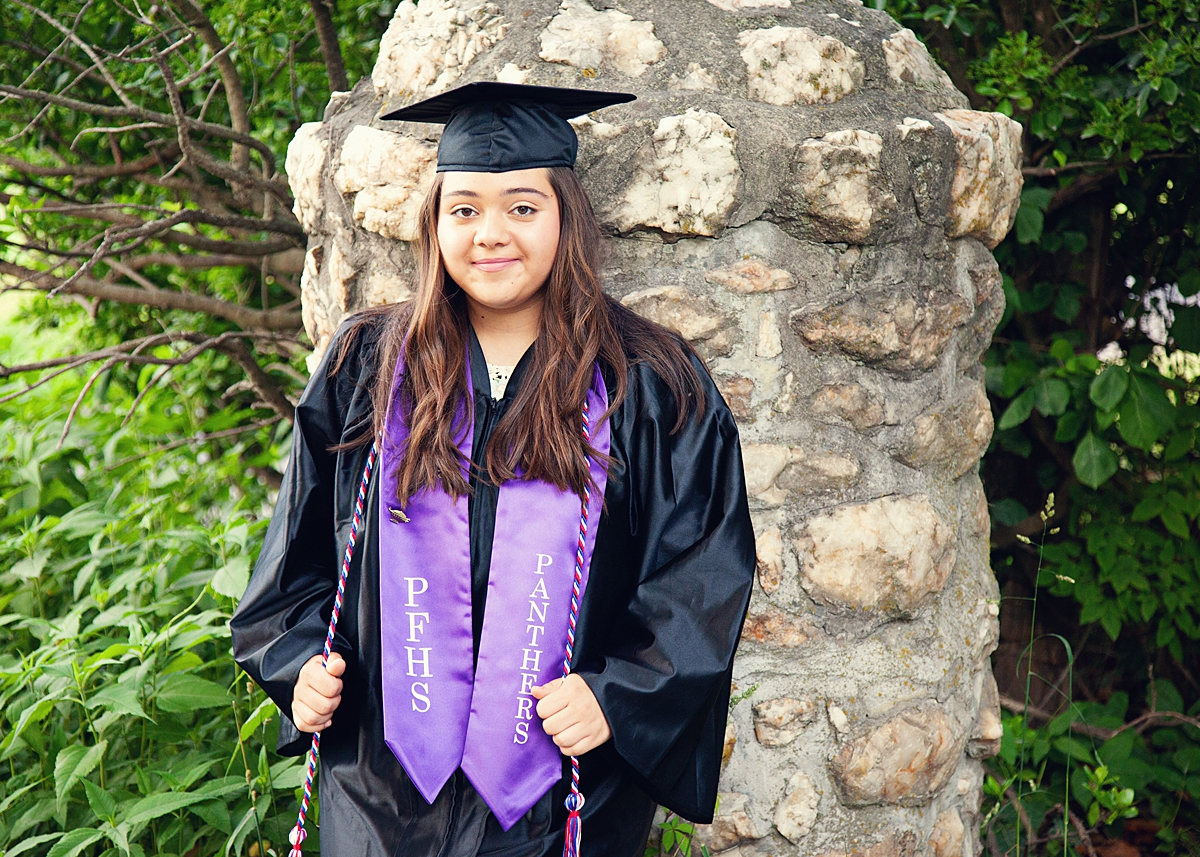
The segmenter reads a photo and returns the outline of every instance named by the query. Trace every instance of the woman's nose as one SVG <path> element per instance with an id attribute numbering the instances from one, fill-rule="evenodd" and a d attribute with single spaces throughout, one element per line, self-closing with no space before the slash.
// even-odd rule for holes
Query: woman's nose
<path id="1" fill-rule="evenodd" d="M 508 235 L 501 216 L 491 213 L 484 213 L 477 219 L 477 228 L 474 238 L 474 244 L 481 246 L 502 246 L 508 242 Z"/>

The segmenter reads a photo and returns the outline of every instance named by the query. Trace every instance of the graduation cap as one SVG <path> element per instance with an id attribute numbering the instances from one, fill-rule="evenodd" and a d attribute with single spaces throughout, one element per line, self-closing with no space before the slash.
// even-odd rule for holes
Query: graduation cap
<path id="1" fill-rule="evenodd" d="M 473 82 L 384 115 L 382 119 L 446 124 L 438 149 L 437 171 L 498 172 L 553 166 L 574 166 L 578 145 L 576 133 L 567 120 L 609 106 L 634 100 L 637 96 L 626 93 L 493 82 Z"/>

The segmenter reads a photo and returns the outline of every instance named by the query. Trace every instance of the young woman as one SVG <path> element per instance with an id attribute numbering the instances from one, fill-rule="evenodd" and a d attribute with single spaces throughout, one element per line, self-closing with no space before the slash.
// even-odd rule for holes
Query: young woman
<path id="1" fill-rule="evenodd" d="M 735 424 L 702 364 L 678 336 L 641 318 L 603 294 L 599 276 L 600 229 L 573 168 L 577 143 L 567 119 L 631 96 L 500 84 L 471 84 L 386 117 L 448 123 L 439 146 L 439 171 L 420 214 L 415 300 L 362 313 L 342 325 L 297 408 L 291 458 L 257 566 L 231 623 L 236 659 L 285 712 L 279 752 L 302 753 L 320 730 L 320 846 L 323 855 L 540 857 L 561 854 L 570 808 L 582 819 L 584 854 L 640 857 L 657 803 L 701 823 L 713 815 L 735 649 L 751 589 L 755 553 Z M 364 464 L 378 450 L 329 667 L 322 668 L 322 648 Z"/>

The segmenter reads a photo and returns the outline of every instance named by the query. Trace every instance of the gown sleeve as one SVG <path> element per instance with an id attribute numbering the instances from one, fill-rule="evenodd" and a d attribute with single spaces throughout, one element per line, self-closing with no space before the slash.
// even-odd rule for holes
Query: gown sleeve
<path id="1" fill-rule="evenodd" d="M 704 413 L 673 435 L 674 407 L 664 385 L 654 376 L 629 387 L 638 400 L 630 439 L 628 484 L 631 540 L 615 562 L 635 565 L 637 578 L 627 603 L 615 610 L 604 634 L 602 669 L 579 671 L 594 693 L 610 725 L 614 750 L 639 776 L 649 796 L 692 821 L 709 822 L 713 816 L 728 707 L 733 658 L 748 605 L 755 567 L 754 535 L 748 509 L 738 433 L 733 417 L 699 363 L 708 398 Z"/>
<path id="2" fill-rule="evenodd" d="M 296 407 L 290 455 L 274 510 L 248 586 L 230 621 L 234 659 L 266 692 L 287 719 L 281 723 L 280 752 L 296 749 L 284 745 L 294 743 L 302 737 L 291 721 L 291 706 L 294 686 L 303 663 L 323 649 L 337 581 L 338 547 L 335 542 L 334 486 L 337 455 L 328 448 L 341 442 L 349 398 L 358 370 L 357 355 L 348 358 L 335 378 L 328 373 L 347 328 L 343 326 L 332 340 Z"/>

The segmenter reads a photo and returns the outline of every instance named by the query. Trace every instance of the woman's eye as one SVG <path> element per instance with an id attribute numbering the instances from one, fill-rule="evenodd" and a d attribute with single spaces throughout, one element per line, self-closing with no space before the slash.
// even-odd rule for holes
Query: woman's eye
<path id="1" fill-rule="evenodd" d="M 526 217 L 536 213 L 536 209 L 527 205 L 519 205 L 513 208 L 513 213 L 520 217 Z"/>
<path id="2" fill-rule="evenodd" d="M 457 217 L 467 217 L 472 215 L 475 213 L 473 209 L 467 206 L 461 206 L 451 210 L 451 215 Z"/>

